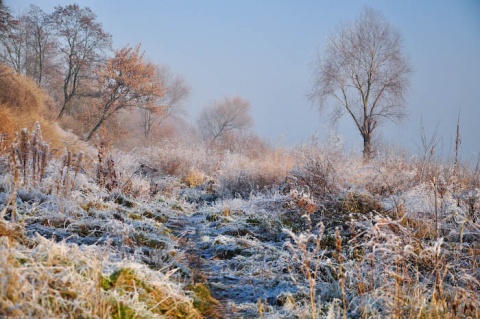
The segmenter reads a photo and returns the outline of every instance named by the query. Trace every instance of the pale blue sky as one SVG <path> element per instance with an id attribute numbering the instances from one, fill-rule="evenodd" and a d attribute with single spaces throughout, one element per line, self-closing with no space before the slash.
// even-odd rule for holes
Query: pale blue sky
<path id="1" fill-rule="evenodd" d="M 461 107 L 462 158 L 470 161 L 480 150 L 480 1 L 468 0 L 345 1 L 318 1 L 255 0 L 233 1 L 123 0 L 86 0 L 75 2 L 93 9 L 106 31 L 112 34 L 115 49 L 127 44 L 141 43 L 149 59 L 156 63 L 169 65 L 172 71 L 183 76 L 191 88 L 191 96 L 185 106 L 193 123 L 200 109 L 210 101 L 232 95 L 242 96 L 251 102 L 256 131 L 273 143 L 290 144 L 302 142 L 317 131 L 322 136 L 328 123 L 326 114 L 320 115 L 305 97 L 311 87 L 312 79 L 311 64 L 315 58 L 317 50 L 322 50 L 327 36 L 339 22 L 355 19 L 365 4 L 380 11 L 402 34 L 406 53 L 411 60 L 414 70 L 407 99 L 409 116 L 402 125 L 387 124 L 383 129 L 383 141 L 404 145 L 410 151 L 417 151 L 415 144 L 419 143 L 420 120 L 422 116 L 427 132 L 431 133 L 437 123 L 442 140 L 441 148 L 445 156 L 452 155 L 457 114 Z M 51 13 L 55 5 L 67 5 L 73 1 L 53 0 L 5 0 L 6 4 L 15 12 L 28 9 L 29 4 L 34 4 Z M 354 148 L 360 150 L 361 138 L 347 117 L 337 129 Z"/>

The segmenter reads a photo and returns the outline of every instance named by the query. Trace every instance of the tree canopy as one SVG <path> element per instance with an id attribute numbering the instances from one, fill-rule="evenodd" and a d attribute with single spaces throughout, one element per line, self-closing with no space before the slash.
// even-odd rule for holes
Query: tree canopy
<path id="1" fill-rule="evenodd" d="M 97 72 L 97 86 L 99 89 L 100 102 L 98 108 L 100 115 L 96 124 L 90 132 L 87 138 L 88 141 L 98 129 L 104 121 L 122 109 L 131 109 L 141 105 L 145 105 L 145 101 L 155 100 L 164 96 L 166 93 L 161 79 L 156 71 L 156 66 L 152 63 L 146 62 L 144 58 L 144 54 L 140 52 L 140 45 L 134 47 L 127 46 L 115 52 L 114 56 L 105 63 Z"/>

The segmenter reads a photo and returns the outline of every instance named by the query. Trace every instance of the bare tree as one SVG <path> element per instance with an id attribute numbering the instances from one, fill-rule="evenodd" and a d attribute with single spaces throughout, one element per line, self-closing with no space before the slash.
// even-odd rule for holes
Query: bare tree
<path id="1" fill-rule="evenodd" d="M 26 25 L 26 29 L 28 30 L 28 40 L 30 49 L 28 53 L 27 74 L 32 77 L 40 86 L 44 81 L 45 73 L 53 72 L 51 69 L 55 68 L 54 62 L 57 52 L 58 43 L 52 32 L 49 16 L 38 7 L 34 5 L 30 5 L 30 9 L 22 19 Z"/>
<path id="2" fill-rule="evenodd" d="M 180 107 L 182 103 L 189 95 L 189 88 L 181 77 L 172 75 L 167 66 L 157 67 L 157 76 L 161 81 L 164 93 L 161 97 L 147 98 L 140 102 L 139 107 L 141 119 L 141 124 L 145 138 L 149 136 L 153 128 L 160 125 L 165 119 L 177 112 L 181 111 Z"/>
<path id="3" fill-rule="evenodd" d="M 216 101 L 203 109 L 198 120 L 198 126 L 202 134 L 212 143 L 224 137 L 228 132 L 237 131 L 251 127 L 253 124 L 253 119 L 249 113 L 251 105 L 248 101 L 237 96 L 232 98 L 226 98 L 222 101 Z"/>
<path id="4" fill-rule="evenodd" d="M 103 30 L 101 24 L 96 21 L 96 16 L 90 8 L 80 8 L 76 3 L 65 7 L 57 6 L 51 16 L 51 20 L 60 43 L 60 54 L 63 60 L 64 67 L 63 76 L 63 102 L 58 117 L 60 118 L 68 108 L 69 104 L 73 97 L 78 96 L 78 90 L 83 80 L 87 78 L 104 58 L 105 51 L 110 49 L 111 43 L 111 36 Z"/>
<path id="5" fill-rule="evenodd" d="M 0 39 L 6 37 L 8 37 L 10 32 L 12 28 L 14 28 L 18 21 L 13 18 L 11 14 L 10 8 L 5 5 L 3 0 L 0 0 Z"/>
<path id="6" fill-rule="evenodd" d="M 402 41 L 400 33 L 391 26 L 378 11 L 368 8 L 364 8 L 359 18 L 353 23 L 340 25 L 330 36 L 324 56 L 318 58 L 314 69 L 315 79 L 314 86 L 309 98 L 319 105 L 320 109 L 329 106 L 333 106 L 332 119 L 336 120 L 346 113 L 352 118 L 363 139 L 363 150 L 364 160 L 368 161 L 372 155 L 372 139 L 374 131 L 386 120 L 398 121 L 405 117 L 405 93 L 409 83 L 408 76 L 411 71 L 410 63 L 402 51 Z"/>
<path id="7" fill-rule="evenodd" d="M 21 19 L 20 20 L 16 20 L 17 22 L 13 27 L 9 28 L 7 32 L 1 37 L 1 48 L 0 55 L 2 62 L 8 65 L 14 69 L 18 73 L 25 73 L 26 68 L 27 44 L 27 31 L 25 23 L 21 23 L 25 20 Z"/>
<path id="8" fill-rule="evenodd" d="M 95 125 L 87 137 L 88 142 L 103 123 L 121 110 L 130 110 L 136 107 L 142 106 L 142 102 L 150 100 L 154 101 L 163 97 L 165 91 L 162 82 L 159 78 L 154 64 L 146 62 L 142 53 L 140 53 L 140 45 L 133 48 L 127 46 L 115 52 L 115 56 L 108 60 L 97 72 L 97 86 L 99 89 L 100 102 L 97 109 L 99 117 Z"/>
<path id="9" fill-rule="evenodd" d="M 39 84 L 43 82 L 46 69 L 53 69 L 53 62 L 55 58 L 57 42 L 53 36 L 48 21 L 48 15 L 38 7 L 31 4 L 28 12 L 18 17 L 17 24 L 11 31 L 10 37 L 2 38 L 0 56 L 3 61 L 9 65 L 18 72 L 31 77 Z"/>

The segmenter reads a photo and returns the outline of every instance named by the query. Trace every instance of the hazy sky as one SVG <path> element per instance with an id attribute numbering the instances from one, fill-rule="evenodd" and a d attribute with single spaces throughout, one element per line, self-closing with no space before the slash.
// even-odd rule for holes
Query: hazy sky
<path id="1" fill-rule="evenodd" d="M 458 113 L 461 108 L 462 159 L 471 161 L 480 150 L 480 0 L 470 0 L 341 1 L 247 0 L 238 1 L 118 0 L 85 0 L 75 2 L 93 9 L 106 31 L 113 35 L 114 48 L 141 43 L 149 59 L 158 64 L 167 64 L 173 72 L 182 76 L 191 87 L 191 95 L 186 105 L 190 120 L 194 122 L 201 108 L 211 101 L 225 96 L 238 95 L 251 101 L 256 131 L 273 143 L 292 144 L 304 141 L 315 132 L 323 136 L 328 130 L 327 114 L 320 114 L 305 97 L 312 84 L 312 64 L 318 51 L 322 52 L 327 35 L 341 22 L 355 19 L 365 4 L 383 13 L 386 19 L 400 31 L 404 40 L 404 49 L 414 67 L 407 99 L 409 117 L 400 125 L 387 124 L 383 129 L 383 140 L 402 145 L 414 152 L 419 144 L 420 121 L 422 117 L 427 133 L 431 134 L 438 123 L 441 139 L 440 147 L 444 155 L 452 155 Z M 35 4 L 49 14 L 56 5 L 66 5 L 74 2 L 57 0 L 6 0 L 5 4 L 16 13 L 28 9 L 29 4 Z M 346 118 L 338 127 L 338 131 L 356 149 L 361 150 L 361 140 L 350 119 Z"/>

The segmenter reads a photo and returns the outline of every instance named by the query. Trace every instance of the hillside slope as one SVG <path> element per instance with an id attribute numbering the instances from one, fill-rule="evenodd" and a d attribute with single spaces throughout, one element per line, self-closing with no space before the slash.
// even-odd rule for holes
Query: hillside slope
<path id="1" fill-rule="evenodd" d="M 0 63 L 0 147 L 6 147 L 13 142 L 15 132 L 19 132 L 23 127 L 33 131 L 36 121 L 41 125 L 43 138 L 47 140 L 51 147 L 55 149 L 62 149 L 65 147 L 68 149 L 87 149 L 87 144 L 83 143 L 74 135 L 61 129 L 54 120 L 55 114 L 51 101 L 46 92 L 42 89 L 30 78 L 17 73 L 12 69 Z"/>

